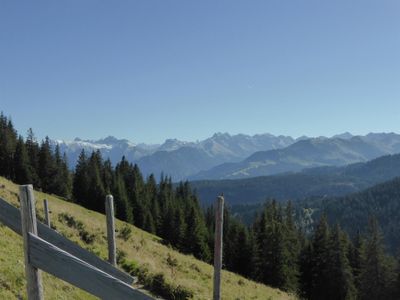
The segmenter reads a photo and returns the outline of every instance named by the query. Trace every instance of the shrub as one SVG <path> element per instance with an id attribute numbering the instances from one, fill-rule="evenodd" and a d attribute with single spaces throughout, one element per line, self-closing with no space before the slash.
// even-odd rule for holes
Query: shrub
<path id="1" fill-rule="evenodd" d="M 77 230 L 81 240 L 87 244 L 91 244 L 94 242 L 95 238 L 95 234 L 91 234 L 86 230 L 85 226 L 81 221 L 77 220 L 71 215 L 67 213 L 61 213 L 59 214 L 58 215 L 58 219 L 61 223 L 65 224 L 69 227 L 73 228 Z"/>
<path id="2" fill-rule="evenodd" d="M 193 297 L 193 292 L 181 286 L 174 286 L 166 282 L 163 274 L 159 273 L 154 275 L 150 274 L 146 266 L 138 266 L 135 261 L 128 261 L 124 258 L 120 264 L 124 271 L 128 273 L 133 276 L 137 276 L 140 283 L 144 285 L 147 289 L 160 296 L 168 300 L 184 300 L 189 299 Z"/>
<path id="3" fill-rule="evenodd" d="M 116 260 L 118 265 L 122 265 L 126 260 L 126 252 L 122 250 L 116 249 Z"/>
<path id="4" fill-rule="evenodd" d="M 130 227 L 127 225 L 125 225 L 120 231 L 118 235 L 118 237 L 123 239 L 124 241 L 128 241 L 131 236 L 132 231 L 131 227 Z"/>

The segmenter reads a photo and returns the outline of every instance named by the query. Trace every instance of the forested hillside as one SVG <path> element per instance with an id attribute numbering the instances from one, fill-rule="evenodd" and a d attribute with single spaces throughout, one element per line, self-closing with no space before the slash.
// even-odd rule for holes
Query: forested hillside
<path id="1" fill-rule="evenodd" d="M 397 254 L 400 249 L 400 177 L 396 179 L 380 184 L 361 192 L 342 197 L 332 198 L 321 198 L 308 199 L 299 203 L 299 206 L 310 208 L 314 211 L 313 218 L 318 219 L 322 213 L 326 213 L 328 218 L 331 223 L 339 223 L 350 235 L 355 236 L 359 231 L 365 233 L 369 218 L 374 216 L 382 228 L 386 245 L 392 254 Z"/>
<path id="2" fill-rule="evenodd" d="M 371 286 L 376 299 L 395 299 L 399 297 L 398 283 L 399 273 L 396 261 L 385 253 L 382 242 L 378 224 L 374 218 L 370 218 L 369 227 L 360 228 L 365 234 L 352 239 L 338 226 L 329 226 L 326 217 L 322 215 L 312 228 L 305 233 L 303 223 L 295 223 L 296 215 L 291 203 L 281 204 L 274 200 L 268 202 L 249 227 L 232 215 L 229 209 L 225 209 L 224 224 L 224 252 L 223 258 L 224 268 L 265 284 L 311 299 L 371 299 Z M 210 262 L 213 254 L 214 211 L 212 205 L 203 210 L 200 206 L 198 197 L 188 182 L 182 182 L 174 186 L 169 177 L 161 177 L 158 184 L 152 174 L 144 179 L 138 166 L 127 162 L 124 156 L 114 168 L 109 160 L 104 160 L 99 152 L 86 153 L 82 150 L 74 172 L 69 172 L 66 161 L 56 148 L 52 151 L 47 138 L 38 145 L 31 130 L 26 140 L 18 136 L 11 122 L 2 115 L 0 121 L 0 175 L 13 180 L 18 183 L 32 183 L 43 191 L 60 195 L 70 201 L 99 212 L 103 212 L 105 195 L 110 192 L 114 195 L 117 218 L 161 237 L 161 242 L 186 254 L 191 254 L 206 262 Z"/>
<path id="3" fill-rule="evenodd" d="M 196 181 L 191 182 L 192 187 L 196 190 L 203 203 L 208 204 L 213 200 L 213 195 L 223 192 L 231 205 L 236 205 L 255 204 L 264 202 L 268 198 L 273 198 L 277 200 L 292 200 L 294 201 L 313 196 L 340 196 L 360 191 L 374 185 L 391 179 L 400 175 L 400 154 L 386 155 L 364 163 L 357 163 L 342 167 L 323 167 L 307 169 L 297 173 L 293 173 L 232 180 L 218 180 Z"/>

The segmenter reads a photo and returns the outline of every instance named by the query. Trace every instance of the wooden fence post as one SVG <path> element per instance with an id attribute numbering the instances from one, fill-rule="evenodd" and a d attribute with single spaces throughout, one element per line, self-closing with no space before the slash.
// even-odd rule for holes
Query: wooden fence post
<path id="1" fill-rule="evenodd" d="M 44 207 L 45 223 L 47 226 L 51 228 L 50 219 L 48 203 L 48 200 L 46 199 L 43 200 Z"/>
<path id="2" fill-rule="evenodd" d="M 106 213 L 107 231 L 108 247 L 109 261 L 112 265 L 116 266 L 116 253 L 115 232 L 114 210 L 113 196 L 111 195 L 107 195 L 106 198 L 106 205 L 105 203 Z"/>
<path id="3" fill-rule="evenodd" d="M 29 233 L 37 236 L 37 224 L 35 208 L 35 202 L 32 185 L 22 185 L 19 189 L 20 194 L 21 216 L 21 220 L 23 241 L 25 262 L 25 270 L 27 282 L 27 288 L 28 300 L 43 300 L 43 288 L 42 283 L 41 272 L 36 268 L 31 265 L 29 261 Z"/>
<path id="4" fill-rule="evenodd" d="M 224 200 L 224 196 L 218 196 L 216 203 L 215 235 L 214 250 L 214 279 L 213 300 L 221 300 L 221 278 L 222 260 L 223 238 L 223 222 Z"/>

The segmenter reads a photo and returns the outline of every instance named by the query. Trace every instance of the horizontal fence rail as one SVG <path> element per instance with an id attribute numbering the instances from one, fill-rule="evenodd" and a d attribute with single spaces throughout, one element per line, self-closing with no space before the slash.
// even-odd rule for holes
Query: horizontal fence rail
<path id="1" fill-rule="evenodd" d="M 39 222 L 37 222 L 38 236 L 46 241 L 93 266 L 110 275 L 128 284 L 132 284 L 134 281 L 133 277 L 118 269 L 87 250 L 82 248 L 78 245 L 63 236 L 54 230 Z M 21 228 L 21 217 L 20 210 L 1 198 L 0 199 L 0 221 L 21 236 L 22 233 Z"/>
<path id="2" fill-rule="evenodd" d="M 127 300 L 131 299 L 144 300 L 154 299 L 134 289 L 130 286 L 85 262 L 58 248 L 33 234 L 29 234 L 28 244 L 29 246 L 29 262 L 35 267 L 53 275 L 82 289 L 102 299 L 114 299 Z"/>

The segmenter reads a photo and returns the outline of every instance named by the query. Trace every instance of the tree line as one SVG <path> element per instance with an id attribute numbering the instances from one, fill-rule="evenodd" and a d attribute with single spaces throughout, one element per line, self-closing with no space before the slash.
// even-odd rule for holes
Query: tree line
<path id="1" fill-rule="evenodd" d="M 330 226 L 324 214 L 309 233 L 297 222 L 291 203 L 282 204 L 270 199 L 266 204 L 250 226 L 244 224 L 226 208 L 224 212 L 224 236 L 223 265 L 225 269 L 241 274 L 246 277 L 295 294 L 305 299 L 400 299 L 400 274 L 397 261 L 385 252 L 381 233 L 376 219 L 371 218 L 365 235 L 359 233 L 351 240 L 348 235 L 339 225 Z M 74 171 L 69 171 L 66 157 L 60 151 L 57 145 L 52 145 L 48 137 L 39 144 L 29 129 L 26 139 L 18 135 L 11 121 L 1 113 L 0 118 L 0 175 L 20 184 L 30 183 L 46 192 L 55 194 L 75 202 L 87 208 L 103 212 L 105 195 L 109 193 L 114 195 L 116 217 L 161 237 L 165 243 L 184 253 L 191 254 L 198 258 L 211 263 L 213 254 L 215 212 L 213 206 L 204 209 L 200 206 L 198 197 L 187 181 L 174 184 L 169 176 L 161 176 L 158 183 L 152 174 L 144 179 L 138 166 L 129 162 L 124 157 L 113 167 L 109 159 L 104 160 L 99 152 L 87 153 L 82 149 Z"/>

